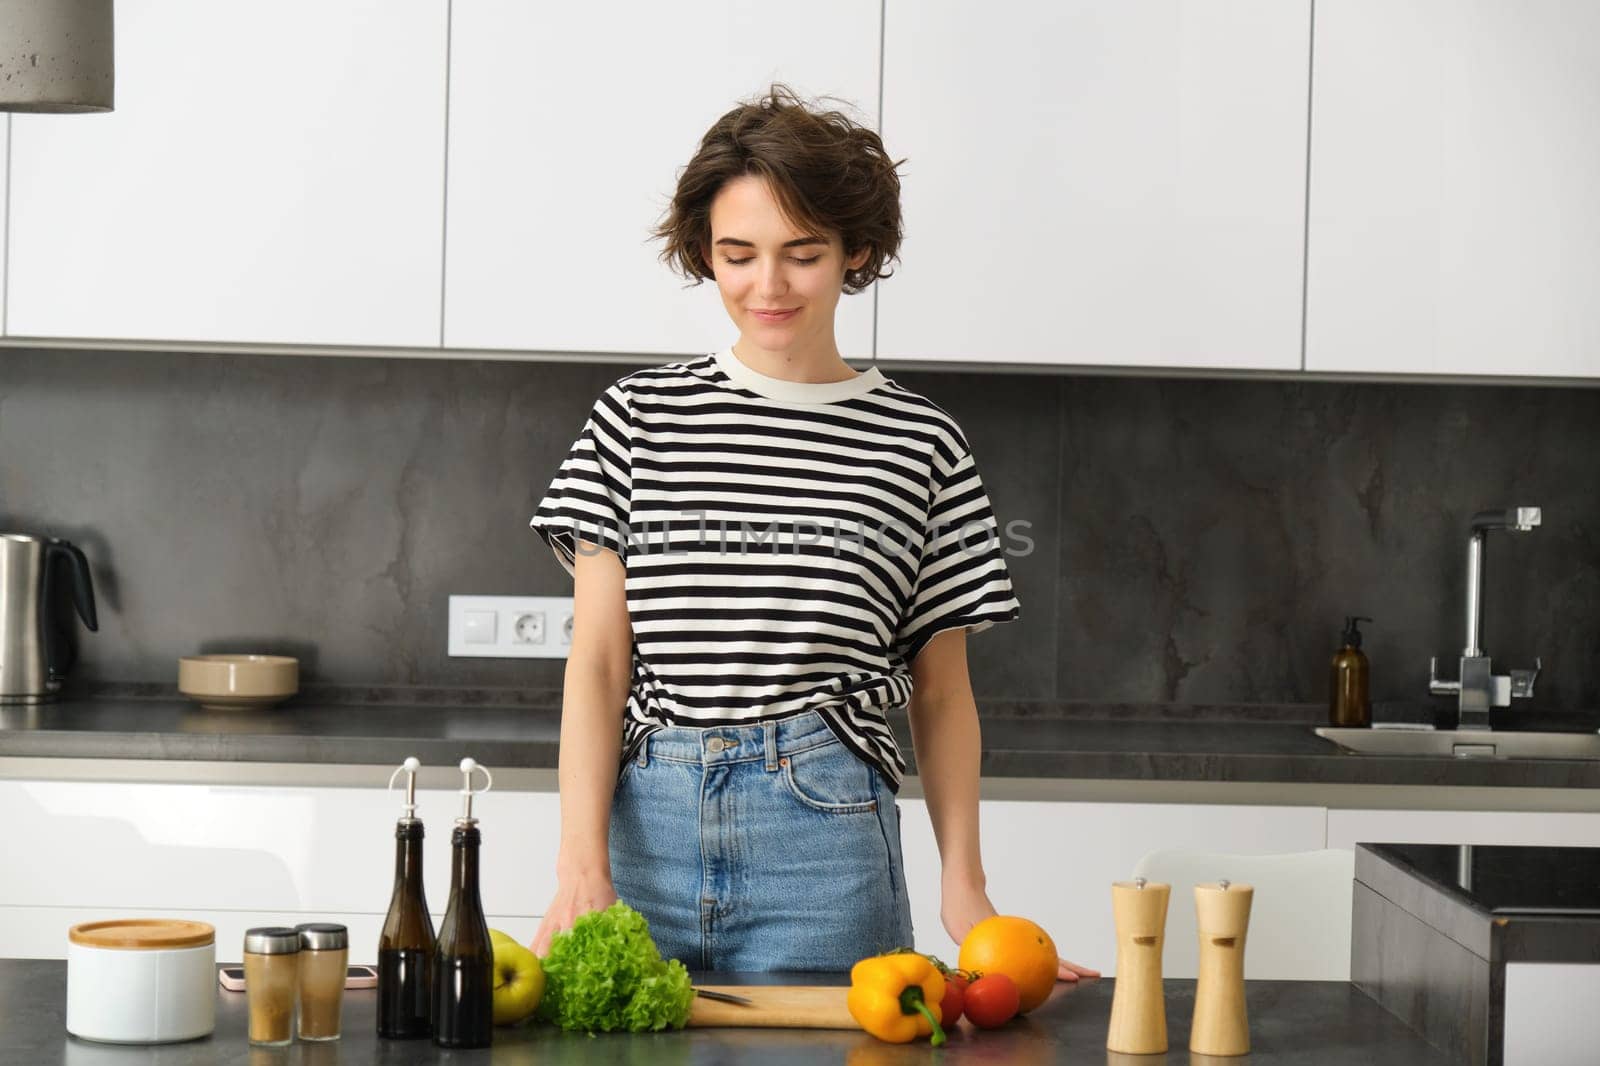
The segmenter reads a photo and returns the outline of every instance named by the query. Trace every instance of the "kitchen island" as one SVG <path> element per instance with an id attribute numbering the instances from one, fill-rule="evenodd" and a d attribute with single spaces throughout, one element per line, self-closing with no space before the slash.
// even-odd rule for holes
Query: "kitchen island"
<path id="1" fill-rule="evenodd" d="M 1166 1055 L 1116 1056 L 1104 1050 L 1114 982 L 1107 980 L 1060 985 L 1038 1010 L 995 1031 L 980 1031 L 963 1022 L 942 1049 L 926 1044 L 888 1045 L 862 1032 L 765 1029 L 703 1029 L 641 1034 L 566 1034 L 541 1023 L 496 1031 L 492 1050 L 444 1053 L 426 1041 L 379 1041 L 375 1036 L 375 992 L 368 990 L 346 992 L 343 1039 L 333 1046 L 298 1043 L 286 1049 L 251 1049 L 245 1040 L 245 996 L 218 990 L 216 1032 L 200 1041 L 143 1048 L 94 1044 L 69 1037 L 65 1031 L 66 965 L 60 961 L 0 960 L 0 1062 L 44 1066 L 272 1064 L 278 1066 L 381 1063 L 396 1066 L 441 1062 L 492 1062 L 496 1064 L 641 1063 L 661 1066 L 760 1061 L 766 1065 L 828 1063 L 1002 1062 L 1016 1066 L 1061 1062 L 1111 1062 L 1152 1066 L 1190 1064 L 1187 1037 L 1195 983 L 1169 980 L 1165 987 L 1170 1049 Z M 1348 982 L 1248 982 L 1247 997 L 1253 1046 L 1249 1057 L 1213 1061 L 1263 1066 L 1443 1066 L 1449 1061 Z M 697 984 L 793 983 L 845 984 L 844 975 L 696 974 Z"/>
<path id="2" fill-rule="evenodd" d="M 1600 983 L 1600 848 L 1563 848 L 1358 844 L 1355 855 L 1352 981 L 1435 1045 L 1472 1064 L 1593 1062 L 1600 1029 L 1592 1008 Z"/>

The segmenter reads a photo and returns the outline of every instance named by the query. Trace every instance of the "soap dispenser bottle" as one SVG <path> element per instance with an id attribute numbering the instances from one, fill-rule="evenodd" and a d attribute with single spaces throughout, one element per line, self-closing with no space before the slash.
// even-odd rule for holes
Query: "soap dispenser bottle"
<path id="1" fill-rule="evenodd" d="M 1367 656 L 1360 650 L 1363 638 L 1357 623 L 1373 621 L 1366 616 L 1346 616 L 1342 646 L 1331 661 L 1329 722 L 1336 727 L 1369 727 L 1371 723 L 1371 708 L 1369 694 L 1369 665 Z"/>
<path id="2" fill-rule="evenodd" d="M 409 756 L 390 778 L 390 788 L 401 773 L 407 774 L 405 810 L 395 827 L 396 851 L 394 890 L 378 943 L 377 1032 L 380 1037 L 392 1039 L 426 1038 L 431 1034 L 430 1007 L 432 992 L 431 977 L 435 935 L 423 888 L 423 822 L 416 817 L 415 778 L 421 762 Z"/>
<path id="3" fill-rule="evenodd" d="M 463 779 L 463 812 L 452 833 L 452 871 L 450 897 L 440 928 L 433 963 L 432 1025 L 434 1045 L 446 1048 L 483 1048 L 491 1045 L 493 1017 L 493 951 L 479 890 L 479 855 L 481 836 L 472 813 L 472 772 L 481 771 L 486 778 L 485 793 L 493 785 L 488 770 L 467 757 L 460 764 Z"/>

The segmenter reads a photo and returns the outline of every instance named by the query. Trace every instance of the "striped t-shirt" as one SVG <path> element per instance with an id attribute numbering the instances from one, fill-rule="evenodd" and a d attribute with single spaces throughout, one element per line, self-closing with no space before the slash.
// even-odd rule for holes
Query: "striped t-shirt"
<path id="1" fill-rule="evenodd" d="M 530 523 L 572 573 L 579 539 L 611 549 L 624 561 L 626 597 L 633 637 L 633 677 L 625 714 L 621 766 L 634 757 L 647 735 L 669 725 L 697 727 L 745 724 L 816 710 L 842 742 L 899 790 L 906 764 L 887 723 L 886 711 L 908 707 L 912 692 L 911 661 L 934 634 L 963 625 L 975 633 L 1020 616 L 995 518 L 965 436 L 947 412 L 873 368 L 843 382 L 801 383 L 765 376 L 740 361 L 730 349 L 627 374 L 603 391 Z"/>

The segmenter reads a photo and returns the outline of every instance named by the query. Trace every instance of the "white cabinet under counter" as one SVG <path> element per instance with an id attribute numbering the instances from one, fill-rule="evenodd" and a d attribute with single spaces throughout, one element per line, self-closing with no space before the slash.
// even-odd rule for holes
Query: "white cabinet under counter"
<path id="1" fill-rule="evenodd" d="M 1115 971 L 1116 945 L 1111 899 L 1111 883 L 1128 879 L 1141 858 L 1157 849 L 1190 848 L 1227 853 L 1303 852 L 1323 847 L 1326 810 L 1317 806 L 1011 801 L 986 799 L 980 803 L 980 836 L 989 896 L 1000 913 L 1026 916 L 1040 923 L 1050 934 L 1062 956 L 1108 975 Z M 954 964 L 959 949 L 940 922 L 940 867 L 937 847 L 925 802 L 920 799 L 901 799 L 903 848 L 917 948 Z M 1193 978 L 1196 974 L 1168 969 L 1167 978 Z"/>
<path id="2" fill-rule="evenodd" d="M 731 328 L 714 280 L 692 288 L 658 259 L 663 244 L 649 239 L 700 139 L 722 114 L 778 81 L 788 82 L 801 96 L 841 96 L 858 122 L 877 124 L 879 7 L 850 0 L 823 0 L 795 9 L 722 0 L 662 4 L 636 0 L 603 5 L 519 3 L 514 0 L 475 0 L 453 5 L 449 115 L 449 193 L 444 342 L 447 349 L 695 355 L 724 344 Z M 872 352 L 873 307 L 871 293 L 840 299 L 836 338 L 846 358 L 867 358 Z"/>
<path id="3" fill-rule="evenodd" d="M 11 854 L 49 856 L 46 862 L 0 864 L 0 934 L 18 957 L 62 957 L 69 925 L 98 918 L 138 916 L 195 918 L 217 924 L 221 960 L 246 926 L 332 919 L 350 926 L 356 956 L 372 949 L 392 888 L 398 793 L 384 792 L 390 766 L 0 757 L 0 806 Z M 990 897 L 1001 912 L 1029 916 L 1049 930 L 1064 957 L 1109 973 L 1116 962 L 1109 885 L 1128 878 L 1146 853 L 1175 848 L 1238 854 L 1272 854 L 1352 847 L 1359 841 L 1600 845 L 1600 803 L 1593 788 L 1555 789 L 1333 786 L 1288 782 L 1029 780 L 984 777 L 980 835 Z M 494 790 L 474 802 L 484 840 L 481 874 L 483 903 L 494 926 L 530 940 L 554 892 L 560 809 L 554 768 L 498 768 Z M 955 948 L 940 922 L 940 862 L 920 780 L 913 776 L 899 795 L 902 846 L 917 948 L 954 962 Z M 450 781 L 460 777 L 441 763 L 418 793 L 419 814 L 426 822 L 425 881 L 430 907 L 439 913 L 447 902 L 450 831 L 461 802 Z M 1256 976 L 1295 980 L 1308 974 L 1276 971 Z"/>
<path id="4" fill-rule="evenodd" d="M 11 121 L 8 337 L 315 345 L 438 346 L 444 198 L 447 0 L 119 0 L 116 9 L 116 110 L 90 115 L 14 115 Z"/>
<path id="5" fill-rule="evenodd" d="M 370 767 L 371 788 L 256 786 L 115 781 L 0 780 L 0 809 L 7 821 L 8 854 L 46 857 L 44 861 L 0 863 L 0 933 L 16 957 L 64 957 L 67 929 L 78 922 L 113 917 L 182 917 L 208 921 L 218 927 L 218 959 L 237 959 L 244 927 L 329 920 L 348 925 L 352 934 L 352 962 L 375 962 L 376 938 L 394 886 L 394 827 L 403 793 L 383 791 L 387 769 Z M 480 873 L 482 901 L 497 928 L 530 938 L 556 887 L 554 869 L 559 827 L 558 796 L 551 792 L 495 791 L 474 800 L 484 839 Z M 428 830 L 424 846 L 425 888 L 431 911 L 442 913 L 448 900 L 451 828 L 460 810 L 460 795 L 443 789 L 418 789 L 418 811 Z"/>
<path id="6" fill-rule="evenodd" d="M 1299 370 L 1310 0 L 1191 1 L 1180 4 L 1131 4 L 1097 0 L 980 5 L 889 0 L 886 7 L 883 132 L 894 159 L 903 157 L 904 263 L 880 287 L 877 353 L 884 360 Z"/>
<path id="7" fill-rule="evenodd" d="M 1600 814 L 1588 811 L 1549 811 L 1536 814 L 1520 811 L 1358 809 L 1328 811 L 1328 847 L 1352 850 L 1357 843 L 1393 843 L 1463 845 L 1506 845 L 1556 847 L 1600 847 Z"/>
<path id="8" fill-rule="evenodd" d="M 210 921 L 219 927 L 219 959 L 233 958 L 234 935 L 246 926 L 332 919 L 352 928 L 352 961 L 367 961 L 388 903 L 394 868 L 394 825 L 401 793 L 365 788 L 191 784 L 164 782 L 0 779 L 0 811 L 5 811 L 11 848 L 18 854 L 49 855 L 49 862 L 0 865 L 0 933 L 21 957 L 61 957 L 70 924 L 107 917 L 168 916 Z M 1109 970 L 1116 950 L 1109 924 L 1109 882 L 1126 877 L 1143 853 L 1158 847 L 1201 846 L 1223 851 L 1295 851 L 1322 847 L 1325 810 L 1319 807 L 1289 807 L 983 800 L 979 816 L 991 895 L 1002 912 L 1027 915 L 1047 926 L 1069 958 Z M 480 872 L 484 905 L 498 927 L 530 937 L 556 889 L 554 868 L 559 836 L 559 796 L 556 792 L 497 789 L 474 800 L 484 839 Z M 940 923 L 940 862 L 925 804 L 919 796 L 900 799 L 903 850 L 918 947 L 954 962 L 956 951 Z M 459 813 L 459 795 L 443 789 L 419 789 L 418 812 L 426 824 L 425 887 L 431 909 L 441 912 L 448 897 L 451 820 Z M 380 782 L 387 772 L 373 766 L 372 779 Z"/>

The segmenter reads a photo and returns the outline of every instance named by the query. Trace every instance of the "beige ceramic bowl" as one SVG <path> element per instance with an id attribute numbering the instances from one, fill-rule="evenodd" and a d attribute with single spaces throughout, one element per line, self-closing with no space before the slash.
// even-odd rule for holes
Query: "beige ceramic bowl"
<path id="1" fill-rule="evenodd" d="M 206 709 L 231 710 L 268 707 L 292 696 L 298 691 L 298 660 L 294 657 L 248 654 L 212 654 L 180 657 L 178 687 L 182 694 L 196 700 Z"/>

